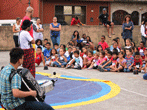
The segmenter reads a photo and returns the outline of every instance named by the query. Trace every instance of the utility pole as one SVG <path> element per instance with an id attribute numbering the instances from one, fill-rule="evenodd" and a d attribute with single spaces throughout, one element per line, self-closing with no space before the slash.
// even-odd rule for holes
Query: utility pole
<path id="1" fill-rule="evenodd" d="M 30 0 L 29 0 L 28 5 L 29 3 L 29 7 L 31 3 Z"/>

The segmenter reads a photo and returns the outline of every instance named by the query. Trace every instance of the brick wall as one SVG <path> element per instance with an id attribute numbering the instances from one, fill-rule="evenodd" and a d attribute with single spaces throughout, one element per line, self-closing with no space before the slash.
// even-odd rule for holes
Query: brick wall
<path id="1" fill-rule="evenodd" d="M 0 5 L 0 20 L 5 19 L 16 19 L 18 17 L 23 18 L 25 15 L 25 11 L 28 6 L 29 6 L 28 4 L 29 0 L 20 0 L 22 1 L 18 0 L 1 0 Z M 31 0 L 31 5 L 34 9 L 35 10 L 34 13 L 33 17 L 39 17 L 39 0 Z"/>
<path id="2" fill-rule="evenodd" d="M 43 15 L 39 15 L 44 17 L 43 18 L 43 20 L 41 17 L 41 19 L 43 22 L 43 24 L 47 24 L 51 23 L 53 18 L 55 15 L 55 5 L 71 5 L 75 6 L 78 5 L 82 6 L 86 6 L 86 24 L 89 25 L 98 25 L 99 21 L 97 18 L 99 15 L 99 7 L 102 6 L 108 6 L 108 7 L 110 11 L 110 3 L 104 2 L 95 2 L 97 1 L 93 2 L 95 1 L 91 2 L 93 1 L 89 2 L 91 1 L 87 2 L 66 2 L 68 1 L 64 2 L 66 1 L 62 2 L 63 1 L 58 2 L 48 1 L 44 0 L 43 2 Z M 94 21 L 92 22 L 90 22 L 90 19 L 92 16 Z M 42 8 L 41 4 L 42 6 L 42 4 L 40 1 L 40 5 Z M 91 12 L 92 9 L 95 12 Z M 111 16 L 109 16 L 109 20 L 110 18 Z M 108 14 L 110 15 L 110 13 Z M 41 9 L 40 10 L 41 12 Z"/>
<path id="3" fill-rule="evenodd" d="M 118 25 L 117 27 L 116 25 L 114 29 L 115 35 L 111 37 L 113 38 L 108 38 L 107 31 L 105 27 L 101 26 L 91 26 L 79 27 L 79 28 L 75 26 L 62 26 L 61 37 L 61 44 L 67 44 L 69 40 L 70 40 L 72 35 L 75 30 L 78 30 L 80 34 L 80 36 L 85 33 L 88 37 L 89 35 L 96 46 L 97 44 L 100 40 L 101 39 L 101 35 L 105 35 L 106 37 L 106 41 L 109 45 L 110 46 L 112 42 L 112 39 L 116 37 L 120 37 L 121 38 L 121 42 L 122 44 L 124 43 L 122 37 L 120 36 L 122 31 L 122 26 Z M 12 31 L 12 27 L 8 26 L 2 26 L 4 27 L 0 27 L 0 50 L 9 50 L 14 47 L 13 35 Z M 133 31 L 133 38 L 136 44 L 140 44 L 139 43 L 141 40 L 140 30 L 140 26 L 135 26 L 134 30 Z M 49 40 L 50 43 L 51 41 L 50 36 L 50 32 L 49 27 L 50 26 L 46 25 L 44 27 L 44 38 L 48 38 Z"/>
<path id="4" fill-rule="evenodd" d="M 89 25 L 95 25 L 99 24 L 99 20 L 97 18 L 99 15 L 99 10 L 100 6 L 108 6 L 109 10 L 110 10 L 110 3 L 106 2 L 98 1 L 87 1 L 75 2 L 73 1 L 71 2 L 63 0 L 56 0 L 55 2 L 47 0 L 31 0 L 31 5 L 34 9 L 34 13 L 33 17 L 40 17 L 43 24 L 48 24 L 52 22 L 52 19 L 55 15 L 55 5 L 71 5 L 75 6 L 77 5 L 86 6 L 86 24 Z M 0 19 L 16 19 L 18 17 L 23 18 L 25 15 L 25 11 L 28 6 L 28 4 L 29 0 L 3 0 L 0 4 Z M 90 22 L 90 18 L 92 17 L 94 21 L 92 22 Z M 95 12 L 91 12 L 92 9 Z M 109 15 L 110 15 L 110 11 L 109 11 Z M 109 16 L 109 20 L 110 18 L 111 16 Z"/>

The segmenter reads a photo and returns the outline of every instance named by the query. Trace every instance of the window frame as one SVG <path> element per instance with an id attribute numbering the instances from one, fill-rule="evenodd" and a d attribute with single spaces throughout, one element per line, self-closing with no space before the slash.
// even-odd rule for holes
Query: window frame
<path id="1" fill-rule="evenodd" d="M 81 6 L 80 7 L 84 6 L 85 8 L 85 16 L 86 20 L 85 18 L 85 24 L 87 24 L 87 5 L 64 5 L 56 4 L 54 5 L 54 9 L 55 13 L 54 11 L 54 17 L 56 14 L 56 6 L 64 6 L 62 7 L 67 6 L 73 6 L 71 7 L 75 6 L 73 7 L 77 6 Z M 80 16 L 80 14 L 66 14 L 64 15 L 63 13 L 64 17 L 65 15 L 68 16 L 73 16 L 71 17 L 76 16 Z M 60 15 L 59 13 L 58 15 Z M 70 25 L 69 23 L 68 25 Z M 62 15 L 63 14 L 61 14 L 61 15 Z M 82 21 L 82 23 L 83 23 L 83 22 Z"/>

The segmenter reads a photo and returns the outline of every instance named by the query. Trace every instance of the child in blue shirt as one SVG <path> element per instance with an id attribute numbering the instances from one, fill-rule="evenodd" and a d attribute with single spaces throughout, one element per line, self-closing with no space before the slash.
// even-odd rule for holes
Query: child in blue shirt
<path id="1" fill-rule="evenodd" d="M 49 64 L 50 58 L 51 54 L 50 56 L 51 48 L 50 50 L 51 45 L 48 41 L 46 44 L 46 49 L 44 51 L 44 56 L 46 64 Z"/>
<path id="2" fill-rule="evenodd" d="M 55 42 L 54 47 L 57 51 L 58 54 L 60 49 L 59 46 L 59 45 L 60 44 L 56 43 Z"/>
<path id="3" fill-rule="evenodd" d="M 134 63 L 134 57 L 132 55 L 132 51 L 129 47 L 127 50 L 126 48 L 126 55 L 125 60 L 126 58 L 126 64 L 124 70 L 124 72 L 130 72 L 132 70 Z"/>
<path id="4" fill-rule="evenodd" d="M 79 50 L 78 52 L 77 50 L 75 51 L 74 51 L 73 55 L 74 53 L 74 58 L 67 64 L 66 69 L 68 68 L 72 68 L 71 67 L 75 69 L 79 69 L 80 70 L 83 66 L 83 61 L 81 57 L 80 56 Z"/>
<path id="5" fill-rule="evenodd" d="M 57 56 L 56 61 L 52 64 L 57 67 L 62 67 L 62 68 L 66 66 L 67 62 L 67 59 L 65 55 L 64 56 L 65 50 L 62 48 L 60 48 L 58 58 Z"/>
<path id="6" fill-rule="evenodd" d="M 69 63 L 70 59 L 71 61 L 71 56 L 70 56 L 72 52 L 72 47 L 68 47 L 68 50 L 66 51 L 64 55 L 65 55 Z"/>

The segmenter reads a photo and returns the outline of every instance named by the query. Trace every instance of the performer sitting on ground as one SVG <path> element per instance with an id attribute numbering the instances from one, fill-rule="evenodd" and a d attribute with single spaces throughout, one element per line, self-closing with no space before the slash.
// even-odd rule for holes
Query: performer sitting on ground
<path id="1" fill-rule="evenodd" d="M 10 64 L 3 68 L 0 75 L 0 89 L 1 99 L 2 105 L 3 105 L 5 109 L 10 110 L 14 110 L 12 109 L 19 110 L 53 110 L 53 108 L 49 105 L 46 104 L 42 102 L 32 101 L 25 101 L 25 99 L 23 98 L 30 96 L 36 97 L 37 93 L 37 92 L 32 90 L 25 92 L 20 90 L 21 88 L 21 76 L 20 76 L 17 74 L 14 75 L 10 84 L 9 77 L 10 73 L 11 75 L 11 70 L 13 69 L 17 70 L 20 65 L 23 64 L 24 55 L 24 51 L 22 49 L 18 48 L 15 48 L 11 50 L 10 55 Z"/>

